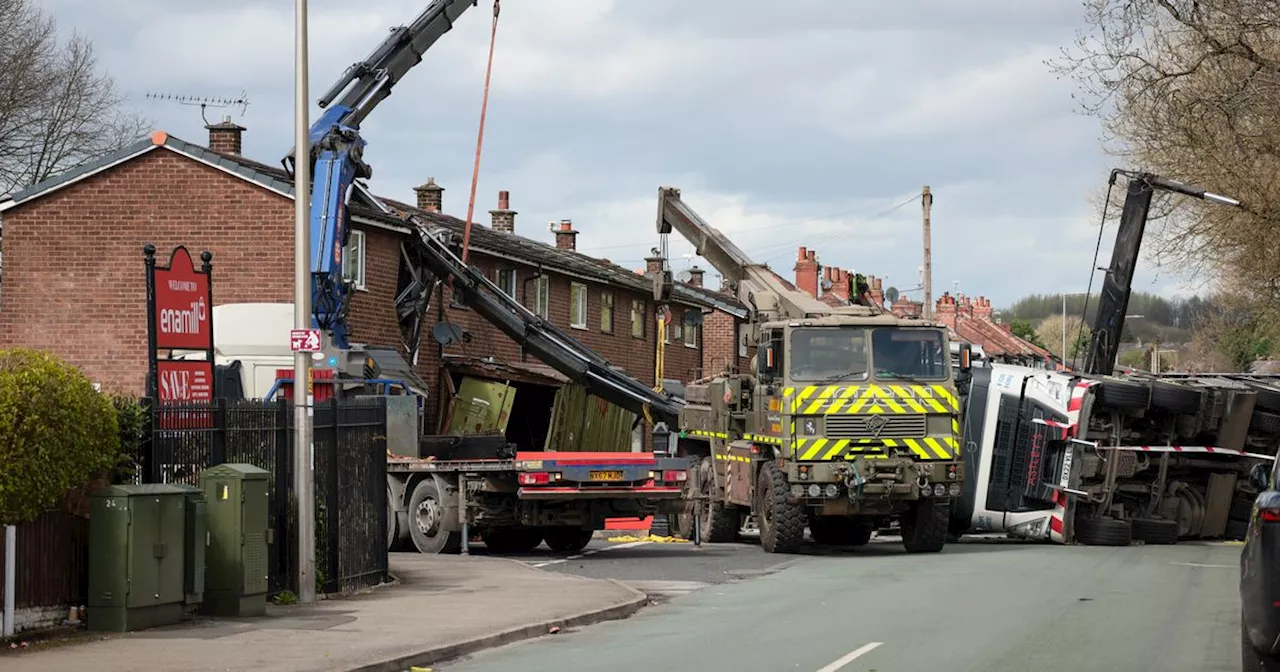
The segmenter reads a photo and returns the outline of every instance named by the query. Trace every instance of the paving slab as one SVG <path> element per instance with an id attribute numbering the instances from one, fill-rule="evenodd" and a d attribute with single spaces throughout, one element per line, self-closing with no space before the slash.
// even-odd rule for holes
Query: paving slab
<path id="1" fill-rule="evenodd" d="M 135 633 L 99 636 L 54 646 L 35 646 L 23 651 L 0 653 L 0 668 L 7 672 L 45 672 L 58 669 L 92 669 L 96 672 L 173 671 L 192 672 L 321 670 L 339 672 L 398 672 L 505 644 L 595 622 L 627 617 L 648 603 L 645 594 L 618 582 L 544 571 L 504 558 L 392 554 L 391 570 L 400 582 L 362 595 L 305 605 L 270 607 L 266 618 L 206 619 Z"/>

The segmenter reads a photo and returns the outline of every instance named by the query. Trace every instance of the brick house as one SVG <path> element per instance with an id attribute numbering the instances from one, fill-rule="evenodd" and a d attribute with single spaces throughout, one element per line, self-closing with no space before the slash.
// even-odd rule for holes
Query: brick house
<path id="1" fill-rule="evenodd" d="M 191 252 L 212 251 L 214 304 L 293 301 L 293 182 L 285 171 L 241 156 L 243 127 L 226 122 L 210 126 L 207 147 L 159 132 L 89 164 L 16 193 L 0 204 L 6 261 L 0 293 L 0 347 L 24 346 L 48 349 L 74 363 L 105 388 L 142 393 L 146 366 L 146 307 L 142 245 L 154 243 L 163 264 L 174 245 L 185 244 Z M 482 269 L 498 286 L 646 384 L 654 384 L 657 333 L 650 280 L 618 266 L 575 252 L 577 232 L 568 220 L 556 223 L 553 246 L 517 235 L 508 193 L 501 192 L 489 226 L 473 225 L 470 262 Z M 349 315 L 352 341 L 398 347 L 401 340 L 393 300 L 397 286 L 401 240 L 412 232 L 404 220 L 353 200 L 346 273 L 356 286 Z M 444 301 L 432 300 L 416 370 L 436 393 L 441 366 L 451 360 L 491 356 L 518 365 L 528 360 L 517 345 L 470 310 L 453 304 L 446 290 Z M 684 325 L 685 311 L 722 311 L 745 316 L 736 301 L 700 287 L 679 283 L 670 312 L 679 328 L 666 345 L 665 377 L 687 381 L 702 374 L 704 325 Z M 459 232 L 466 223 L 443 213 L 443 188 L 429 180 L 416 191 L 415 205 L 383 199 L 389 206 Z M 429 332 L 438 319 L 456 323 L 472 334 L 472 343 L 439 348 Z"/>

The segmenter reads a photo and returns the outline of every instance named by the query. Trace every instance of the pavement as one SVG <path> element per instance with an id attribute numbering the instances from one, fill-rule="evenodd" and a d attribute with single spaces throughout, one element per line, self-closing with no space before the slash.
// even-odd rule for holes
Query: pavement
<path id="1" fill-rule="evenodd" d="M 468 658 L 434 665 L 435 672 L 523 672 L 609 669 L 613 672 L 665 670 L 798 670 L 802 672 L 910 672 L 939 669 L 957 672 L 1007 672 L 1068 667 L 1075 672 L 1146 670 L 1169 672 L 1233 672 L 1239 669 L 1238 545 L 1208 542 L 1119 548 L 1044 545 L 980 539 L 950 545 L 940 554 L 907 555 L 895 538 L 883 538 L 857 550 L 814 548 L 755 580 L 712 583 L 631 617 L 566 634 L 479 652 Z M 596 568 L 606 561 L 620 564 L 612 572 L 654 577 L 691 561 L 673 556 L 667 560 L 629 565 L 619 551 L 602 550 L 581 566 Z M 747 544 L 733 544 L 719 567 L 741 564 L 749 553 L 778 560 Z M 577 563 L 549 565 L 567 573 Z"/>
<path id="2" fill-rule="evenodd" d="M 399 672 L 497 645 L 632 614 L 648 603 L 648 597 L 618 582 L 537 569 L 520 562 L 498 558 L 392 554 L 391 568 L 399 583 L 356 596 L 308 605 L 272 606 L 264 618 L 202 620 L 123 635 L 91 636 L 0 654 L 0 669 L 10 672 L 87 669 L 103 672 L 167 671 L 200 672 L 253 670 L 263 672 L 330 670 L 345 672 Z"/>

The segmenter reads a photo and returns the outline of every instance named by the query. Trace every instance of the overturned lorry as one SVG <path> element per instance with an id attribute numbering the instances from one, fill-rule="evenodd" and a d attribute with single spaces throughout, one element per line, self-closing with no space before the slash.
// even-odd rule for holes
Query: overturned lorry
<path id="1" fill-rule="evenodd" d="M 970 476 L 952 509 L 949 531 L 953 538 L 967 533 L 1000 532 L 1031 539 L 1099 545 L 1126 545 L 1134 540 L 1152 544 L 1170 544 L 1182 539 L 1242 538 L 1256 493 L 1251 475 L 1273 462 L 1280 439 L 1280 382 L 1276 378 L 1242 374 L 1157 374 L 1117 372 L 1116 361 L 1141 241 L 1153 195 L 1162 191 L 1238 207 L 1238 201 L 1156 175 L 1113 170 L 1112 185 L 1121 174 L 1127 178 L 1127 191 L 1111 262 L 1106 271 L 1082 371 L 1049 371 L 1000 364 L 974 369 L 970 385 L 962 389 L 965 473 Z"/>

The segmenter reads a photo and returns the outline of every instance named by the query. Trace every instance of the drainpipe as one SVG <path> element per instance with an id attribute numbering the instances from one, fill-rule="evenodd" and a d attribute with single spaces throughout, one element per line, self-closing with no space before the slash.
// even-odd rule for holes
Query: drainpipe
<path id="1" fill-rule="evenodd" d="M 16 525 L 6 525 L 5 530 L 4 596 L 3 611 L 3 637 L 12 637 L 15 633 L 15 612 L 16 572 Z"/>

